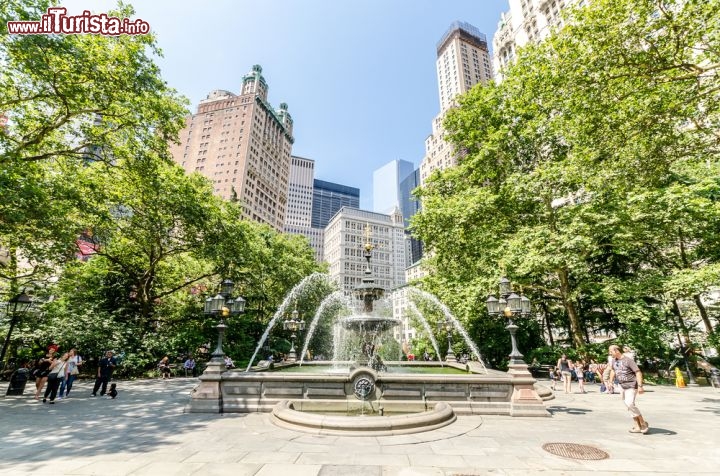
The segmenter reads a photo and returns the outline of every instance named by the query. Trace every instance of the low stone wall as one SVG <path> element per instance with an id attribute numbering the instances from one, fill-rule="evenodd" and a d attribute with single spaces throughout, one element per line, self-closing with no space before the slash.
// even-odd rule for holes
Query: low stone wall
<path id="1" fill-rule="evenodd" d="M 377 372 L 362 366 L 347 374 L 331 374 L 313 373 L 313 364 L 305 364 L 308 373 L 280 372 L 250 372 L 230 371 L 222 373 L 218 381 L 217 373 L 210 373 L 206 383 L 204 374 L 200 377 L 201 383 L 194 391 L 187 412 L 271 412 L 278 403 L 288 400 L 296 410 L 309 411 L 350 412 L 365 405 L 383 409 L 388 412 L 419 412 L 432 410 L 438 402 L 446 402 L 458 415 L 487 414 L 518 416 L 550 416 L 534 388 L 535 380 L 525 368 L 515 368 L 506 373 L 493 370 L 477 373 L 480 369 L 463 374 L 422 374 Z M 466 370 L 464 364 L 451 364 L 456 368 Z M 417 366 L 429 365 L 426 363 L 411 363 Z"/>

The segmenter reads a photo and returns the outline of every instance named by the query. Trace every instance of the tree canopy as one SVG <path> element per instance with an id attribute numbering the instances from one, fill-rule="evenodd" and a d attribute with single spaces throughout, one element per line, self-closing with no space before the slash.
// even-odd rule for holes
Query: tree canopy
<path id="1" fill-rule="evenodd" d="M 433 272 L 425 285 L 457 302 L 468 320 L 484 312 L 481 306 L 500 275 L 506 274 L 529 295 L 544 314 L 556 312 L 574 347 L 588 344 L 587 327 L 612 327 L 651 324 L 656 331 L 648 340 L 660 340 L 678 300 L 695 300 L 702 314 L 701 294 L 720 283 L 716 229 L 720 223 L 718 140 L 718 29 L 720 2 L 617 0 L 599 0 L 566 12 L 565 26 L 537 45 L 523 48 L 499 85 L 478 86 L 459 99 L 459 106 L 448 113 L 445 123 L 448 139 L 463 155 L 459 166 L 434 175 L 419 193 L 424 207 L 412 225 L 433 256 L 428 262 Z M 706 315 L 706 331 L 713 334 L 715 325 Z"/>

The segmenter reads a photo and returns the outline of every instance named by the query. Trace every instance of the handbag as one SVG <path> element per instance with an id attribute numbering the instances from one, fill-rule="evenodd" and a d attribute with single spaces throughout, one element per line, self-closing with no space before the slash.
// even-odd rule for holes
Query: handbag
<path id="1" fill-rule="evenodd" d="M 58 378 L 62 373 L 64 376 L 64 373 L 66 365 L 67 364 L 63 363 L 56 369 L 58 370 L 53 370 L 48 376 L 49 379 L 54 379 Z"/>

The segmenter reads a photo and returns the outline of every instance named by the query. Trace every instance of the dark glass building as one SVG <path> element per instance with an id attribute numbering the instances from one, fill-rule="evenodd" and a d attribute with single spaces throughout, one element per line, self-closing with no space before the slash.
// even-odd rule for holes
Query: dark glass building
<path id="1" fill-rule="evenodd" d="M 406 232 L 409 236 L 409 219 L 413 216 L 420 210 L 420 201 L 412 196 L 412 191 L 420 185 L 420 170 L 416 169 L 399 182 L 399 193 L 401 212 L 404 218 Z M 411 250 L 411 262 L 416 263 L 422 256 L 422 242 L 411 236 L 410 238 Z"/>
<path id="2" fill-rule="evenodd" d="M 360 189 L 325 181 L 314 179 L 313 186 L 312 217 L 311 227 L 316 228 L 325 228 L 333 216 L 344 206 L 355 208 L 359 208 L 359 201 Z"/>

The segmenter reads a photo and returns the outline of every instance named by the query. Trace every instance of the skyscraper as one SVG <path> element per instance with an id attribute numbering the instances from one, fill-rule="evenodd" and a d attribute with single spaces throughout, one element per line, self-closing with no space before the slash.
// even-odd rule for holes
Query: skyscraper
<path id="1" fill-rule="evenodd" d="M 410 224 L 410 220 L 415 214 L 419 212 L 421 208 L 421 204 L 420 200 L 414 198 L 412 195 L 413 190 L 420 186 L 420 170 L 416 169 L 400 182 L 400 209 L 404 219 L 404 225 L 406 229 L 406 233 L 410 246 L 409 264 L 417 263 L 422 257 L 423 250 L 421 241 L 411 236 L 408 228 Z"/>
<path id="2" fill-rule="evenodd" d="M 440 104 L 440 114 L 434 118 L 432 125 L 432 134 L 425 140 L 425 154 L 420 167 L 420 179 L 423 184 L 435 169 L 444 169 L 457 164 L 457 155 L 450 144 L 444 142 L 442 124 L 446 111 L 453 106 L 458 95 L 466 92 L 478 83 L 484 83 L 492 79 L 493 74 L 486 36 L 475 27 L 467 23 L 457 21 L 452 23 L 437 45 L 437 59 L 436 64 Z"/>
<path id="3" fill-rule="evenodd" d="M 292 156 L 291 161 L 287 212 L 284 229 L 285 233 L 304 235 L 309 241 L 311 246 L 315 251 L 316 261 L 320 262 L 324 260 L 324 228 L 335 213 L 343 206 L 352 206 L 357 207 L 359 203 L 359 189 L 314 179 L 314 171 L 315 161 L 307 158 Z"/>
<path id="4" fill-rule="evenodd" d="M 278 110 L 273 109 L 267 101 L 268 87 L 259 65 L 254 65 L 251 71 L 243 77 L 240 95 L 224 90 L 214 90 L 198 106 L 196 113 L 186 119 L 186 126 L 180 133 L 180 144 L 170 146 L 174 160 L 189 173 L 196 171 L 211 179 L 216 194 L 226 199 L 238 199 L 242 205 L 244 218 L 268 224 L 279 231 L 283 230 L 287 208 L 291 150 L 294 140 L 292 135 L 293 123 L 287 104 L 281 103 Z"/>
<path id="5" fill-rule="evenodd" d="M 314 228 L 325 228 L 333 216 L 344 206 L 358 208 L 359 204 L 360 190 L 356 188 L 334 183 L 316 179 L 315 178 L 313 188 L 312 220 L 311 225 Z"/>
<path id="6" fill-rule="evenodd" d="M 291 156 L 291 162 L 289 182 L 288 204 L 285 223 L 286 232 L 289 226 L 296 227 L 310 227 L 312 219 L 313 186 L 314 178 L 314 160 L 304 158 L 295 156 Z"/>
<path id="7" fill-rule="evenodd" d="M 373 212 L 388 214 L 392 212 L 396 206 L 402 209 L 400 183 L 414 172 L 414 165 L 410 162 L 403 160 L 393 160 L 373 172 Z"/>
<path id="8" fill-rule="evenodd" d="M 563 22 L 561 12 L 565 7 L 574 3 L 581 7 L 587 0 L 509 0 L 509 11 L 502 14 L 496 31 L 493 37 L 493 63 L 496 81 L 502 81 L 504 68 L 513 62 L 518 48 L 530 43 L 537 43 L 549 35 L 551 30 L 556 27 L 561 27 Z"/>
<path id="9" fill-rule="evenodd" d="M 376 213 L 391 213 L 398 207 L 403 217 L 406 234 L 412 251 L 408 257 L 409 263 L 414 263 L 422 257 L 422 246 L 420 241 L 411 237 L 407 229 L 410 219 L 420 208 L 420 202 L 412 197 L 412 191 L 420 185 L 419 178 L 419 169 L 415 169 L 413 163 L 403 160 L 394 160 L 373 171 L 373 208 Z"/>

